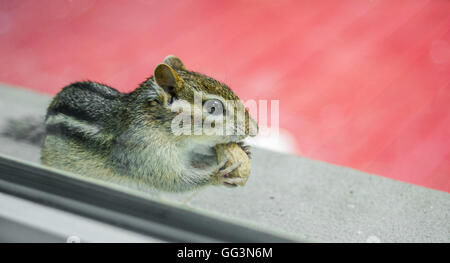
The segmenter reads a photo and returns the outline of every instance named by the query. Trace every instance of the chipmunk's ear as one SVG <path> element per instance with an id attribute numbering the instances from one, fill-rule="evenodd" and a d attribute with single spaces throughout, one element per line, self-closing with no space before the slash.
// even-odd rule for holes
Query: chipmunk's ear
<path id="1" fill-rule="evenodd" d="M 173 55 L 169 55 L 164 59 L 164 63 L 170 66 L 174 69 L 183 70 L 187 70 L 183 62 L 177 57 Z"/>
<path id="2" fill-rule="evenodd" d="M 154 71 L 154 79 L 158 86 L 159 86 L 165 90 L 168 94 L 172 95 L 176 94 L 181 91 L 184 85 L 183 81 L 178 75 L 172 67 L 166 64 L 163 63 L 158 65 L 157 66 Z"/>

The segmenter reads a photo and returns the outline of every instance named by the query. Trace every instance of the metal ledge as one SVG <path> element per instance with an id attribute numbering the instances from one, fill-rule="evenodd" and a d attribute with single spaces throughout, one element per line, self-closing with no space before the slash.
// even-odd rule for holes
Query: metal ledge
<path id="1" fill-rule="evenodd" d="M 228 222 L 177 207 L 136 196 L 97 184 L 61 174 L 53 170 L 27 164 L 4 156 L 0 156 L 0 191 L 12 195 L 38 203 L 110 224 L 142 234 L 173 242 L 287 242 L 292 241 L 288 239 L 233 223 Z"/>

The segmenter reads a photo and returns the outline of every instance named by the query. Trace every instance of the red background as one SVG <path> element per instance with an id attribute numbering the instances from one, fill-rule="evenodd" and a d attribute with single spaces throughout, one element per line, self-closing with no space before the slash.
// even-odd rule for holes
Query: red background
<path id="1" fill-rule="evenodd" d="M 54 94 L 67 84 L 76 80 L 90 79 L 107 83 L 123 91 L 129 91 L 153 72 L 153 67 L 169 54 L 174 54 L 182 58 L 188 68 L 210 75 L 230 85 L 242 99 L 280 99 L 280 125 L 294 135 L 299 155 L 350 167 L 404 181 L 450 192 L 450 1 L 443 0 L 425 1 L 376 1 L 263 1 L 253 0 L 231 1 L 99 1 L 88 0 L 66 1 L 0 1 L 0 82 L 23 86 L 37 91 Z"/>

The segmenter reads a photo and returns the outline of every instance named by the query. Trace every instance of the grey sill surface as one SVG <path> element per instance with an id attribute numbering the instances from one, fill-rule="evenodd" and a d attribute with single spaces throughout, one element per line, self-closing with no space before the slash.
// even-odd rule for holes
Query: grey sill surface
<path id="1" fill-rule="evenodd" d="M 272 152 L 261 149 L 253 148 L 252 172 L 246 186 L 232 189 L 223 187 L 205 187 L 192 197 L 193 193 L 176 194 L 166 193 L 151 193 L 174 202 L 182 202 L 189 199 L 186 205 L 216 213 L 225 217 L 240 219 L 254 223 L 257 227 L 275 229 L 313 241 L 322 242 L 450 242 L 450 194 L 400 182 L 354 170 L 300 157 Z M 42 117 L 51 98 L 45 95 L 35 93 L 29 90 L 0 85 L 0 130 L 2 130 L 7 119 L 33 116 Z M 0 153 L 33 162 L 39 163 L 40 151 L 39 147 L 0 136 Z"/>
<path id="2" fill-rule="evenodd" d="M 55 243 L 68 242 L 72 239 L 77 242 L 114 243 L 119 242 L 130 243 L 140 243 L 145 242 L 150 243 L 163 241 L 158 239 L 152 238 L 103 223 L 63 211 L 37 204 L 33 202 L 1 193 L 0 194 L 0 242 L 50 242 Z M 32 233 L 40 230 L 42 233 Z"/>

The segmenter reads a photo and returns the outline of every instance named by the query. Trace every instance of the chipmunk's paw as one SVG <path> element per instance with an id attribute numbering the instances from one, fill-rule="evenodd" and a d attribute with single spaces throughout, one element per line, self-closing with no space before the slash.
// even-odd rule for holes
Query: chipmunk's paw
<path id="1" fill-rule="evenodd" d="M 243 180 L 240 178 L 233 178 L 228 175 L 241 165 L 241 162 L 234 163 L 233 165 L 226 167 L 226 164 L 228 160 L 228 157 L 225 157 L 217 167 L 213 174 L 216 180 L 216 184 L 219 185 L 223 185 L 233 187 L 237 186 L 237 182 L 238 183 Z"/>
<path id="2" fill-rule="evenodd" d="M 235 178 L 225 177 L 223 180 L 223 185 L 229 187 L 237 187 L 238 185 L 242 185 L 244 184 L 246 180 L 243 178 Z"/>

